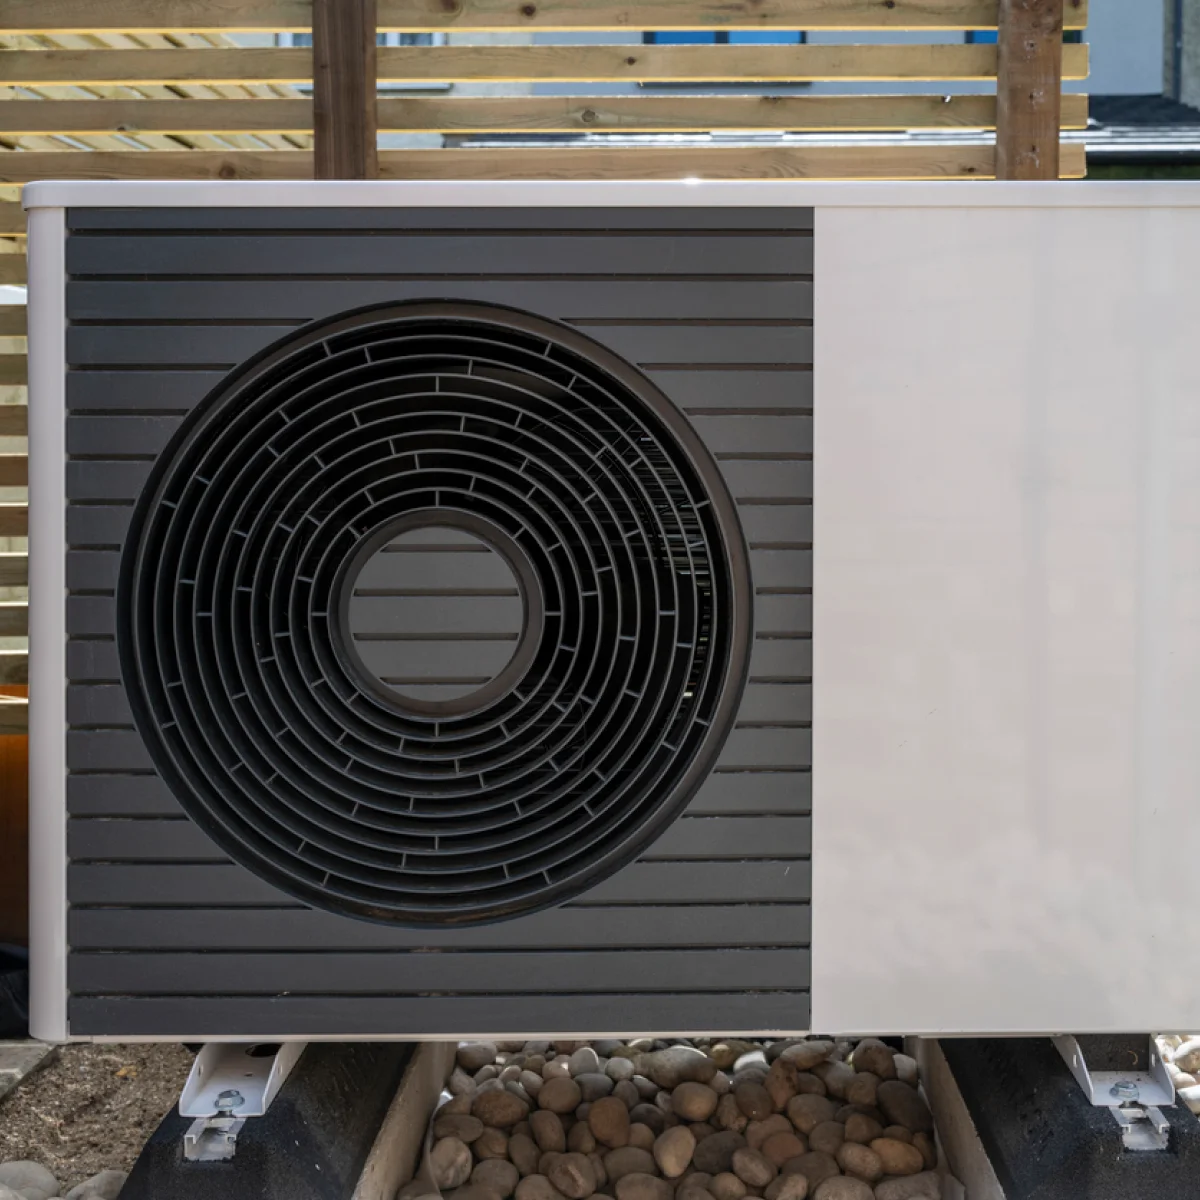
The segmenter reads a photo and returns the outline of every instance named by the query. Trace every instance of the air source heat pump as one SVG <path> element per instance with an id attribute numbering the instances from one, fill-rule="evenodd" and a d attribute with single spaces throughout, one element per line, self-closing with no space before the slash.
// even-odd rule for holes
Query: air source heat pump
<path id="1" fill-rule="evenodd" d="M 661 1032 L 1099 1032 L 1200 1026 L 1200 986 L 1178 957 L 1194 929 L 1200 785 L 1200 191 L 1172 186 L 680 184 L 35 184 L 25 193 L 31 211 L 32 693 L 35 1035 L 45 1038 L 254 1039 Z"/>

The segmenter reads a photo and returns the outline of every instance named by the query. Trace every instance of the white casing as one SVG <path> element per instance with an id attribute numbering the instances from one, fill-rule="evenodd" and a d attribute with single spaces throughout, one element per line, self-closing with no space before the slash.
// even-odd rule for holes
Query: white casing
<path id="1" fill-rule="evenodd" d="M 813 1028 L 826 1032 L 1022 1034 L 1200 1028 L 1200 977 L 1191 965 L 1200 820 L 1200 391 L 1195 364 L 1200 316 L 1200 184 L 836 184 L 682 182 L 669 183 L 37 183 L 24 191 L 31 214 L 31 698 L 34 1036 L 65 1039 L 65 866 L 62 210 L 74 206 L 816 206 L 815 369 Z"/>

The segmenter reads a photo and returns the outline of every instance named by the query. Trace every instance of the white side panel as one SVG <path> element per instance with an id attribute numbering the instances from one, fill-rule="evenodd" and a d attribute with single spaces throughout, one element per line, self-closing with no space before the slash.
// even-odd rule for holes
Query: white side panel
<path id="1" fill-rule="evenodd" d="M 30 1023 L 32 1036 L 50 1042 L 67 1038 L 66 924 L 65 601 L 65 307 L 64 212 L 60 209 L 42 209 L 29 212 L 29 278 L 28 309 L 29 391 L 30 594 L 29 619 L 30 666 L 30 842 L 31 970 Z"/>
<path id="2" fill-rule="evenodd" d="M 1120 1031 L 1200 1028 L 1200 978 L 1190 954 L 1196 931 L 1196 848 L 1200 843 L 1200 377 L 1195 364 L 1200 315 L 1200 211 L 945 209 L 821 210 L 817 213 L 813 1028 L 828 1032 L 991 1033 Z"/>

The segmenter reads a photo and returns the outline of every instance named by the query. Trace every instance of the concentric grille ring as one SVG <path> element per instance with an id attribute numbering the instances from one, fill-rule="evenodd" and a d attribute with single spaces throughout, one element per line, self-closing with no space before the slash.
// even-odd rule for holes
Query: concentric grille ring
<path id="1" fill-rule="evenodd" d="M 495 306 L 441 303 L 371 308 L 307 326 L 236 371 L 190 415 L 160 460 L 139 504 L 123 559 L 119 604 L 119 648 L 136 720 L 157 767 L 188 812 L 231 857 L 304 902 L 361 918 L 414 924 L 489 921 L 541 908 L 579 893 L 632 859 L 676 817 L 710 769 L 731 723 L 745 675 L 749 642 L 749 574 L 736 510 L 708 453 L 683 417 L 642 375 L 589 339 L 561 325 Z M 467 705 L 415 705 L 374 684 L 348 644 L 344 617 L 350 565 L 414 520 L 480 530 L 518 549 L 537 626 L 517 670 Z"/>

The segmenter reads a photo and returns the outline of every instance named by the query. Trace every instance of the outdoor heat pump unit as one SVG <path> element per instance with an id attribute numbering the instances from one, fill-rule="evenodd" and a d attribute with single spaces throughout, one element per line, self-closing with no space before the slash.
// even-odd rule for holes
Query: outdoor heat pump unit
<path id="1" fill-rule="evenodd" d="M 33 1034 L 44 1039 L 253 1040 L 660 1033 L 1087 1033 L 1200 1027 L 1200 981 L 1178 965 L 1194 931 L 1200 799 L 1200 192 L 1185 185 L 677 183 L 655 184 L 34 184 L 30 188 L 31 663 Z"/>

